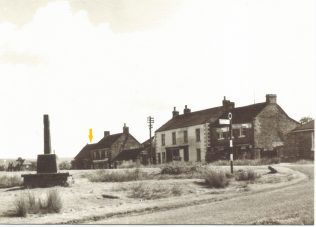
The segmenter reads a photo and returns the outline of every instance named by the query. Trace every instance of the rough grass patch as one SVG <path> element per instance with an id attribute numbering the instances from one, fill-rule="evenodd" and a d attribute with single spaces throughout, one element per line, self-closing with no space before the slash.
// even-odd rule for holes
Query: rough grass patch
<path id="1" fill-rule="evenodd" d="M 209 171 L 205 171 L 204 175 L 204 179 L 207 186 L 213 188 L 225 188 L 227 185 L 228 187 L 229 181 L 227 177 L 226 178 L 226 173 L 222 172 L 224 171 L 212 170 L 207 170 Z"/>
<path id="2" fill-rule="evenodd" d="M 201 168 L 202 168 L 201 164 L 196 164 L 180 162 L 175 162 L 167 164 L 166 164 L 160 167 L 161 169 L 161 174 L 177 175 L 184 174 L 192 174 L 200 172 Z"/>
<path id="3" fill-rule="evenodd" d="M 51 190 L 47 192 L 45 199 L 41 199 L 41 198 L 35 196 L 34 193 L 29 192 L 21 194 L 15 201 L 15 206 L 14 215 L 20 217 L 26 217 L 28 213 L 29 214 L 46 213 L 58 213 L 61 211 L 62 207 L 62 201 L 60 196 L 57 190 Z"/>
<path id="4" fill-rule="evenodd" d="M 100 170 L 96 172 L 88 174 L 85 176 L 92 182 L 119 182 L 132 181 L 150 179 L 150 178 L 149 174 L 142 171 L 141 172 L 138 168 L 134 170 L 128 170 L 121 172 L 114 171 L 110 172 L 107 170 Z"/>
<path id="5" fill-rule="evenodd" d="M 21 177 L 17 175 L 4 175 L 0 176 L 0 188 L 7 188 L 11 187 L 20 186 L 23 184 L 23 181 Z"/>
<path id="6" fill-rule="evenodd" d="M 235 180 L 238 181 L 253 181 L 260 177 L 261 176 L 253 171 L 254 170 L 249 169 L 247 170 L 238 170 L 235 174 Z"/>
<path id="7" fill-rule="evenodd" d="M 180 187 L 176 185 L 170 186 L 172 185 L 153 185 L 141 183 L 140 183 L 135 186 L 132 187 L 130 193 L 129 197 L 134 198 L 136 198 L 148 200 L 163 198 L 165 198 L 173 196 L 179 196 L 183 193 Z"/>
<path id="8" fill-rule="evenodd" d="M 239 166 L 250 166 L 267 165 L 276 164 L 280 163 L 280 162 L 279 158 L 263 158 L 261 159 L 240 159 L 234 160 L 234 165 Z M 212 165 L 221 166 L 228 166 L 230 165 L 230 161 L 228 160 L 219 160 L 211 163 Z"/>

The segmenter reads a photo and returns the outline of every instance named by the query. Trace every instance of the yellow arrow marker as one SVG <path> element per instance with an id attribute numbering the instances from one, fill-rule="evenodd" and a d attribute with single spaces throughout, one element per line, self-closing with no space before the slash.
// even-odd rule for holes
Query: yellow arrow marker
<path id="1" fill-rule="evenodd" d="M 93 137 L 93 133 L 91 127 L 89 130 L 89 136 L 90 144 L 92 141 Z"/>

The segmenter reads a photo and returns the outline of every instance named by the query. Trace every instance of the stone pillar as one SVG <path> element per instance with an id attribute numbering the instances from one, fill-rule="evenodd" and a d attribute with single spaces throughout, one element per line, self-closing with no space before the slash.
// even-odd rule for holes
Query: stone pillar
<path id="1" fill-rule="evenodd" d="M 51 154 L 51 145 L 50 130 L 49 121 L 49 117 L 47 114 L 43 116 L 44 126 L 44 154 Z"/>

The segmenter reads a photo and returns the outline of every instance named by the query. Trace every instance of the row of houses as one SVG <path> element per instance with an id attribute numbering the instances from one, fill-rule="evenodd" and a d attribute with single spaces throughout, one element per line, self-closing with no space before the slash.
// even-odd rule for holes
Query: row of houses
<path id="1" fill-rule="evenodd" d="M 277 96 L 273 94 L 267 94 L 264 102 L 254 104 L 240 107 L 235 107 L 235 103 L 228 100 L 224 97 L 222 101 L 222 105 L 208 109 L 197 111 L 191 111 L 186 105 L 181 115 L 174 106 L 171 119 L 157 129 L 153 138 L 143 143 L 138 142 L 129 132 L 129 129 L 125 124 L 121 133 L 111 135 L 108 131 L 104 131 L 104 136 L 97 144 L 86 144 L 74 159 L 75 168 L 110 168 L 127 161 L 136 162 L 143 164 L 154 163 L 165 163 L 173 161 L 200 162 L 209 162 L 221 159 L 228 159 L 229 155 L 229 141 L 230 131 L 228 125 L 224 125 L 220 124 L 220 119 L 227 119 L 230 113 L 232 117 L 232 136 L 234 148 L 233 151 L 235 159 L 256 159 L 275 156 L 285 159 L 313 158 L 314 146 L 314 122 L 303 125 L 289 117 L 286 113 L 277 103 Z M 304 139 L 311 141 L 307 143 Z"/>

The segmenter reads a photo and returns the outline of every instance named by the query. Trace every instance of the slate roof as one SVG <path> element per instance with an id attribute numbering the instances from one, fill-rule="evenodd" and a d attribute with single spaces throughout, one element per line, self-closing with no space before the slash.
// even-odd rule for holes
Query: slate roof
<path id="1" fill-rule="evenodd" d="M 235 108 L 231 111 L 232 113 L 232 118 L 233 124 L 235 124 L 251 122 L 255 116 L 256 117 L 267 105 L 266 101 L 262 103 L 260 103 L 244 106 Z M 227 118 L 227 114 L 224 115 L 223 118 Z"/>
<path id="2" fill-rule="evenodd" d="M 95 148 L 97 144 L 86 144 L 81 150 L 75 157 L 74 159 L 83 158 L 88 155 L 88 151 L 93 149 Z"/>
<path id="3" fill-rule="evenodd" d="M 93 149 L 99 149 L 106 148 L 110 148 L 111 146 L 123 133 L 117 133 L 119 134 L 115 134 L 104 137 L 99 141 Z"/>
<path id="4" fill-rule="evenodd" d="M 216 107 L 199 111 L 191 112 L 192 113 L 183 114 L 176 116 L 171 119 L 166 123 L 156 130 L 156 132 L 164 131 L 179 128 L 187 127 L 195 125 L 203 124 L 207 122 L 211 122 L 211 123 L 215 121 L 223 114 L 224 110 L 223 106 L 218 106 L 220 107 Z"/>
<path id="5" fill-rule="evenodd" d="M 113 161 L 117 161 L 130 160 L 134 160 L 139 156 L 141 151 L 143 151 L 143 149 L 141 148 L 135 148 L 137 149 L 124 150 L 117 155 L 114 159 Z"/>
<path id="6" fill-rule="evenodd" d="M 293 130 L 291 131 L 294 132 L 309 130 L 314 130 L 314 120 L 311 121 L 299 126 Z"/>

